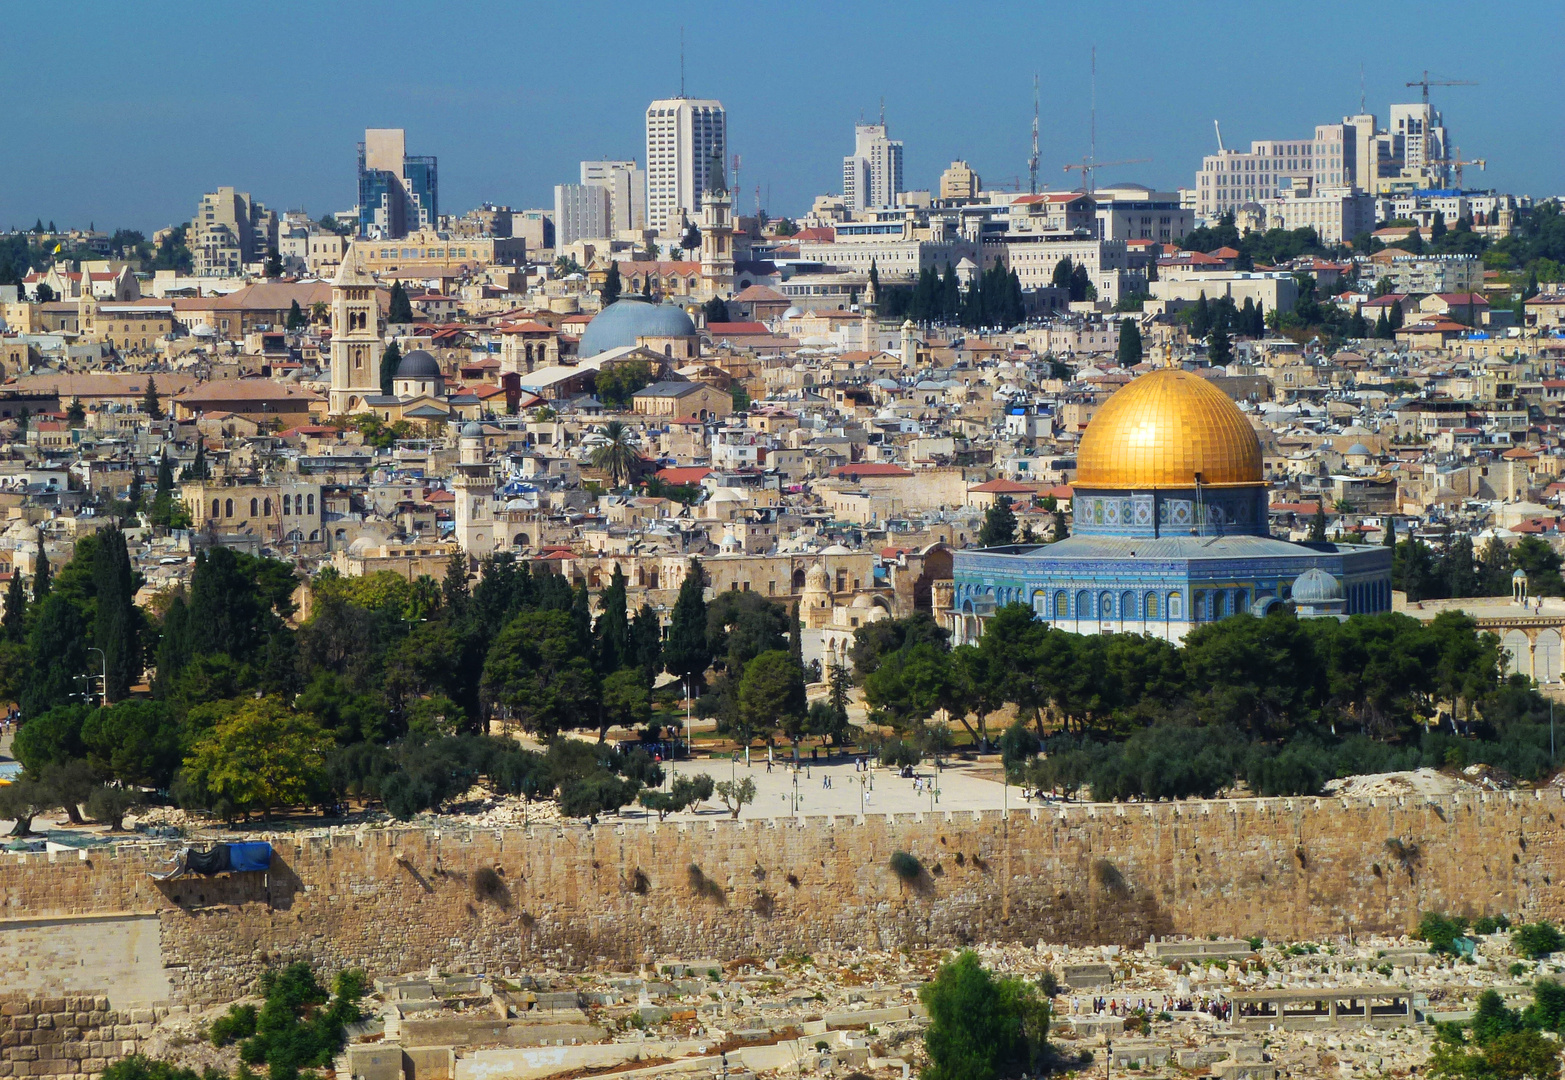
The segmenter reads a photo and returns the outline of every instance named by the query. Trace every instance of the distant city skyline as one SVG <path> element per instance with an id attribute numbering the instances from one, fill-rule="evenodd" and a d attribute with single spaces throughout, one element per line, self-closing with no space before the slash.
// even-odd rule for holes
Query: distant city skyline
<path id="1" fill-rule="evenodd" d="M 905 148 L 903 186 L 931 190 L 952 160 L 966 159 L 990 187 L 1026 182 L 1035 71 L 1042 87 L 1040 185 L 1061 190 L 1080 181 L 1061 167 L 1081 160 L 1090 147 L 1089 49 L 1097 45 L 1097 158 L 1150 158 L 1144 164 L 1101 170 L 1099 183 L 1137 181 L 1165 191 L 1192 185 L 1203 156 L 1215 151 L 1214 118 L 1231 148 L 1259 139 L 1307 138 L 1320 125 L 1359 111 L 1362 64 L 1364 106 L 1385 126 L 1392 104 L 1419 100 L 1404 84 L 1427 70 L 1479 83 L 1430 93 L 1463 157 L 1487 159 L 1488 172 L 1467 174 L 1468 184 L 1541 197 L 1565 193 L 1565 140 L 1550 106 L 1565 91 L 1565 76 L 1548 52 L 1565 23 L 1557 3 L 1518 3 L 1497 21 L 1450 2 L 1368 9 L 1341 2 L 1302 9 L 1126 6 L 1055 11 L 1027 4 L 991 4 L 963 10 L 923 3 L 871 5 L 860 12 L 872 36 L 824 23 L 825 8 L 785 7 L 765 22 L 734 22 L 730 9 L 678 4 L 588 19 L 576 9 L 525 10 L 478 2 L 447 7 L 275 4 L 257 21 L 239 5 L 184 6 L 151 2 L 133 9 L 95 8 L 91 18 L 37 4 L 11 9 L 0 48 L 0 138 L 12 166 L 0 181 L 0 229 L 53 220 L 60 226 L 153 229 L 187 220 L 203 193 L 233 186 L 275 210 L 305 209 L 313 216 L 352 208 L 356 199 L 356 145 L 367 128 L 404 128 L 409 146 L 440 159 L 440 211 L 457 214 L 487 201 L 523 208 L 552 207 L 554 185 L 575 182 L 583 159 L 645 160 L 645 111 L 650 101 L 680 92 L 680 27 L 684 27 L 684 93 L 724 103 L 730 153 L 743 157 L 735 210 L 749 214 L 760 199 L 772 214 L 801 214 L 816 194 L 839 191 L 854 124 L 884 115 Z M 369 11 L 384 26 L 438 18 L 443 50 L 414 64 L 410 52 L 392 48 L 387 63 L 373 63 L 351 42 Z M 242 51 L 216 47 L 236 25 L 265 34 L 266 45 Z"/>

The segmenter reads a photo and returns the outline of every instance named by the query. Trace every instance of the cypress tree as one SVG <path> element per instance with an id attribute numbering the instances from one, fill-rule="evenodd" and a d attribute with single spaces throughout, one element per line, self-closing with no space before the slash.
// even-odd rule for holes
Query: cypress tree
<path id="1" fill-rule="evenodd" d="M 161 697 L 166 695 L 169 687 L 183 670 L 190 658 L 190 648 L 188 618 L 188 608 L 182 588 L 175 593 L 163 617 L 160 640 L 156 656 L 156 674 L 153 685 L 155 695 Z"/>
<path id="2" fill-rule="evenodd" d="M 121 700 L 128 694 L 130 686 L 139 678 L 142 669 L 138 617 L 133 601 L 134 578 L 123 533 L 118 527 L 112 527 L 99 533 L 99 542 L 93 553 L 92 579 L 96 596 L 93 637 L 96 647 L 103 650 L 106 675 L 106 696 L 109 701 Z"/>
<path id="3" fill-rule="evenodd" d="M 32 595 L 32 602 L 39 605 L 48 595 L 52 578 L 51 569 L 46 551 L 43 528 L 37 530 L 38 557 L 35 567 Z"/>
<path id="4" fill-rule="evenodd" d="M 632 662 L 644 671 L 650 682 L 662 668 L 662 628 L 656 611 L 647 603 L 643 603 L 631 624 L 630 631 Z"/>
<path id="5" fill-rule="evenodd" d="M 627 607 L 626 579 L 620 566 L 616 563 L 609 586 L 600 595 L 601 612 L 594 627 L 600 672 L 607 675 L 631 663 L 630 628 Z"/>
<path id="6" fill-rule="evenodd" d="M 22 695 L 21 706 L 25 716 L 33 718 L 57 705 L 67 704 L 78 690 L 76 676 L 87 674 L 88 666 L 85 645 L 87 627 L 75 605 L 65 595 L 52 595 L 42 601 L 28 635 L 28 651 L 34 658 L 47 658 L 47 662 L 32 664 Z"/>
<path id="7" fill-rule="evenodd" d="M 1119 321 L 1119 338 L 1117 352 L 1119 363 L 1123 366 L 1128 367 L 1140 363 L 1143 357 L 1143 343 L 1137 320 L 1133 318 L 1124 318 Z"/>
<path id="8" fill-rule="evenodd" d="M 154 378 L 149 375 L 142 404 L 142 411 L 155 420 L 163 419 L 163 411 Z"/>
<path id="9" fill-rule="evenodd" d="M 406 324 L 415 321 L 408 295 L 402 283 L 399 281 L 394 283 L 389 300 L 387 318 L 387 322 Z"/>
<path id="10" fill-rule="evenodd" d="M 384 351 L 380 364 L 379 379 L 382 394 L 386 396 L 392 396 L 396 373 L 403 357 L 397 344 L 394 340 Z"/>
<path id="11" fill-rule="evenodd" d="M 802 623 L 799 604 L 796 600 L 792 606 L 790 618 L 789 652 L 796 665 L 803 667 L 802 652 Z"/>
<path id="12" fill-rule="evenodd" d="M 707 605 L 704 596 L 705 574 L 698 559 L 692 557 L 673 609 L 664 652 L 668 672 L 689 681 L 692 687 L 698 687 L 713 658 L 706 637 Z"/>
<path id="13" fill-rule="evenodd" d="M 139 467 L 133 467 L 133 475 L 126 499 L 130 505 L 132 513 L 139 512 L 143 496 L 143 482 Z"/>
<path id="14" fill-rule="evenodd" d="M 25 621 L 27 601 L 21 573 L 13 570 L 6 592 L 4 613 L 0 618 L 0 633 L 6 641 L 21 642 L 25 636 Z"/>

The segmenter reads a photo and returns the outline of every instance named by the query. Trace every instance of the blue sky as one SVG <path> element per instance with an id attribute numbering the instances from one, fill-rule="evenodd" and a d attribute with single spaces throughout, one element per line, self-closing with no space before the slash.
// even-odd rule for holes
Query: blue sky
<path id="1" fill-rule="evenodd" d="M 990 183 L 1026 173 L 1034 71 L 1042 76 L 1042 182 L 1071 186 L 1060 166 L 1088 152 L 1090 46 L 1098 46 L 1098 159 L 1151 158 L 1149 163 L 1101 172 L 1100 181 L 1132 179 L 1164 188 L 1190 184 L 1202 154 L 1215 150 L 1214 117 L 1231 147 L 1259 138 L 1308 136 L 1315 125 L 1358 111 L 1362 65 L 1367 106 L 1384 122 L 1390 101 L 1417 99 L 1402 83 L 1425 69 L 1481 85 L 1432 91 L 1464 156 L 1489 159 L 1483 185 L 1542 196 L 1565 193 L 1565 66 L 1559 58 L 1565 3 L 1516 1 L 1497 8 L 1464 4 L 1071 3 L 645 4 L 354 3 L 86 2 L 79 4 L 7 3 L 0 29 L 0 228 L 45 221 L 152 229 L 190 216 L 201 193 L 231 183 L 277 209 L 342 210 L 354 203 L 355 145 L 366 126 L 406 127 L 410 152 L 439 156 L 442 211 L 461 211 L 487 199 L 519 208 L 552 204 L 552 184 L 575 180 L 579 159 L 644 155 L 642 114 L 648 100 L 678 92 L 680 25 L 686 34 L 686 92 L 720 98 L 729 110 L 731 149 L 743 155 L 741 209 L 753 210 L 756 184 L 773 213 L 800 213 L 816 193 L 840 188 L 840 158 L 851 149 L 853 120 L 885 106 L 892 137 L 904 139 L 907 187 L 931 187 L 949 160 L 965 157 Z"/>

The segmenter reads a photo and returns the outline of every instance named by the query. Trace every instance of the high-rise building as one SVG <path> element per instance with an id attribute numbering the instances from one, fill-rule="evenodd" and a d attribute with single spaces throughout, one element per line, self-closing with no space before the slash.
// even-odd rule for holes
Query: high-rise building
<path id="1" fill-rule="evenodd" d="M 580 182 L 584 185 L 595 185 L 605 188 L 609 195 L 610 228 L 613 234 L 646 228 L 646 177 L 636 161 L 599 160 L 580 162 Z"/>
<path id="2" fill-rule="evenodd" d="M 434 228 L 438 221 L 438 188 L 437 161 L 434 156 L 411 156 L 406 154 L 404 129 L 366 129 L 365 141 L 358 145 L 358 207 L 360 236 L 381 239 L 396 239 L 420 228 Z"/>
<path id="3" fill-rule="evenodd" d="M 685 216 L 693 218 L 700 208 L 700 194 L 709 188 L 709 172 L 714 156 L 720 161 L 727 152 L 726 114 L 719 100 L 679 98 L 654 100 L 646 111 L 646 225 L 664 235 L 672 235 L 680 229 Z"/>
<path id="4" fill-rule="evenodd" d="M 855 125 L 855 152 L 843 159 L 843 196 L 849 210 L 890 209 L 897 205 L 897 196 L 903 189 L 903 143 L 887 138 L 887 127 L 882 119 L 881 123 Z"/>
<path id="5" fill-rule="evenodd" d="M 1443 186 L 1446 178 L 1447 135 L 1442 116 L 1427 102 L 1404 104 L 1393 104 L 1390 108 L 1389 133 L 1394 141 L 1393 153 L 1401 159 L 1404 169 L 1424 172 L 1432 186 Z"/>
<path id="6" fill-rule="evenodd" d="M 253 200 L 249 193 L 240 192 L 231 187 L 220 187 L 216 192 L 203 195 L 192 223 L 188 243 L 192 256 L 194 274 L 198 276 L 235 276 L 244 273 L 245 265 L 263 260 L 278 243 L 278 222 L 276 213 Z"/>
<path id="7" fill-rule="evenodd" d="M 603 240 L 611 237 L 610 190 L 601 184 L 576 184 L 556 185 L 554 189 L 554 213 L 556 246 L 563 247 L 581 240 Z"/>
<path id="8" fill-rule="evenodd" d="M 953 162 L 941 175 L 939 183 L 939 198 L 943 201 L 956 201 L 977 199 L 981 186 L 981 178 L 964 159 Z"/>

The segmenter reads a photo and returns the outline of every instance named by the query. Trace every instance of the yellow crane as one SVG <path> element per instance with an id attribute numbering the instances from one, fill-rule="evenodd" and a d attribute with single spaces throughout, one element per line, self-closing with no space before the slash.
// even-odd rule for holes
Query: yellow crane
<path id="1" fill-rule="evenodd" d="M 1085 156 L 1080 164 L 1070 164 L 1063 167 L 1064 172 L 1079 171 L 1082 175 L 1082 190 L 1089 194 L 1095 189 L 1095 169 L 1150 162 L 1151 158 L 1129 159 L 1107 162 L 1098 162 Z"/>
<path id="2" fill-rule="evenodd" d="M 1410 88 L 1416 86 L 1422 87 L 1422 103 L 1429 104 L 1429 87 L 1434 86 L 1450 87 L 1455 86 L 1475 86 L 1479 84 L 1475 81 L 1438 78 L 1430 79 L 1430 73 L 1426 68 L 1423 72 L 1423 77 L 1418 80 L 1407 81 L 1405 85 Z"/>

